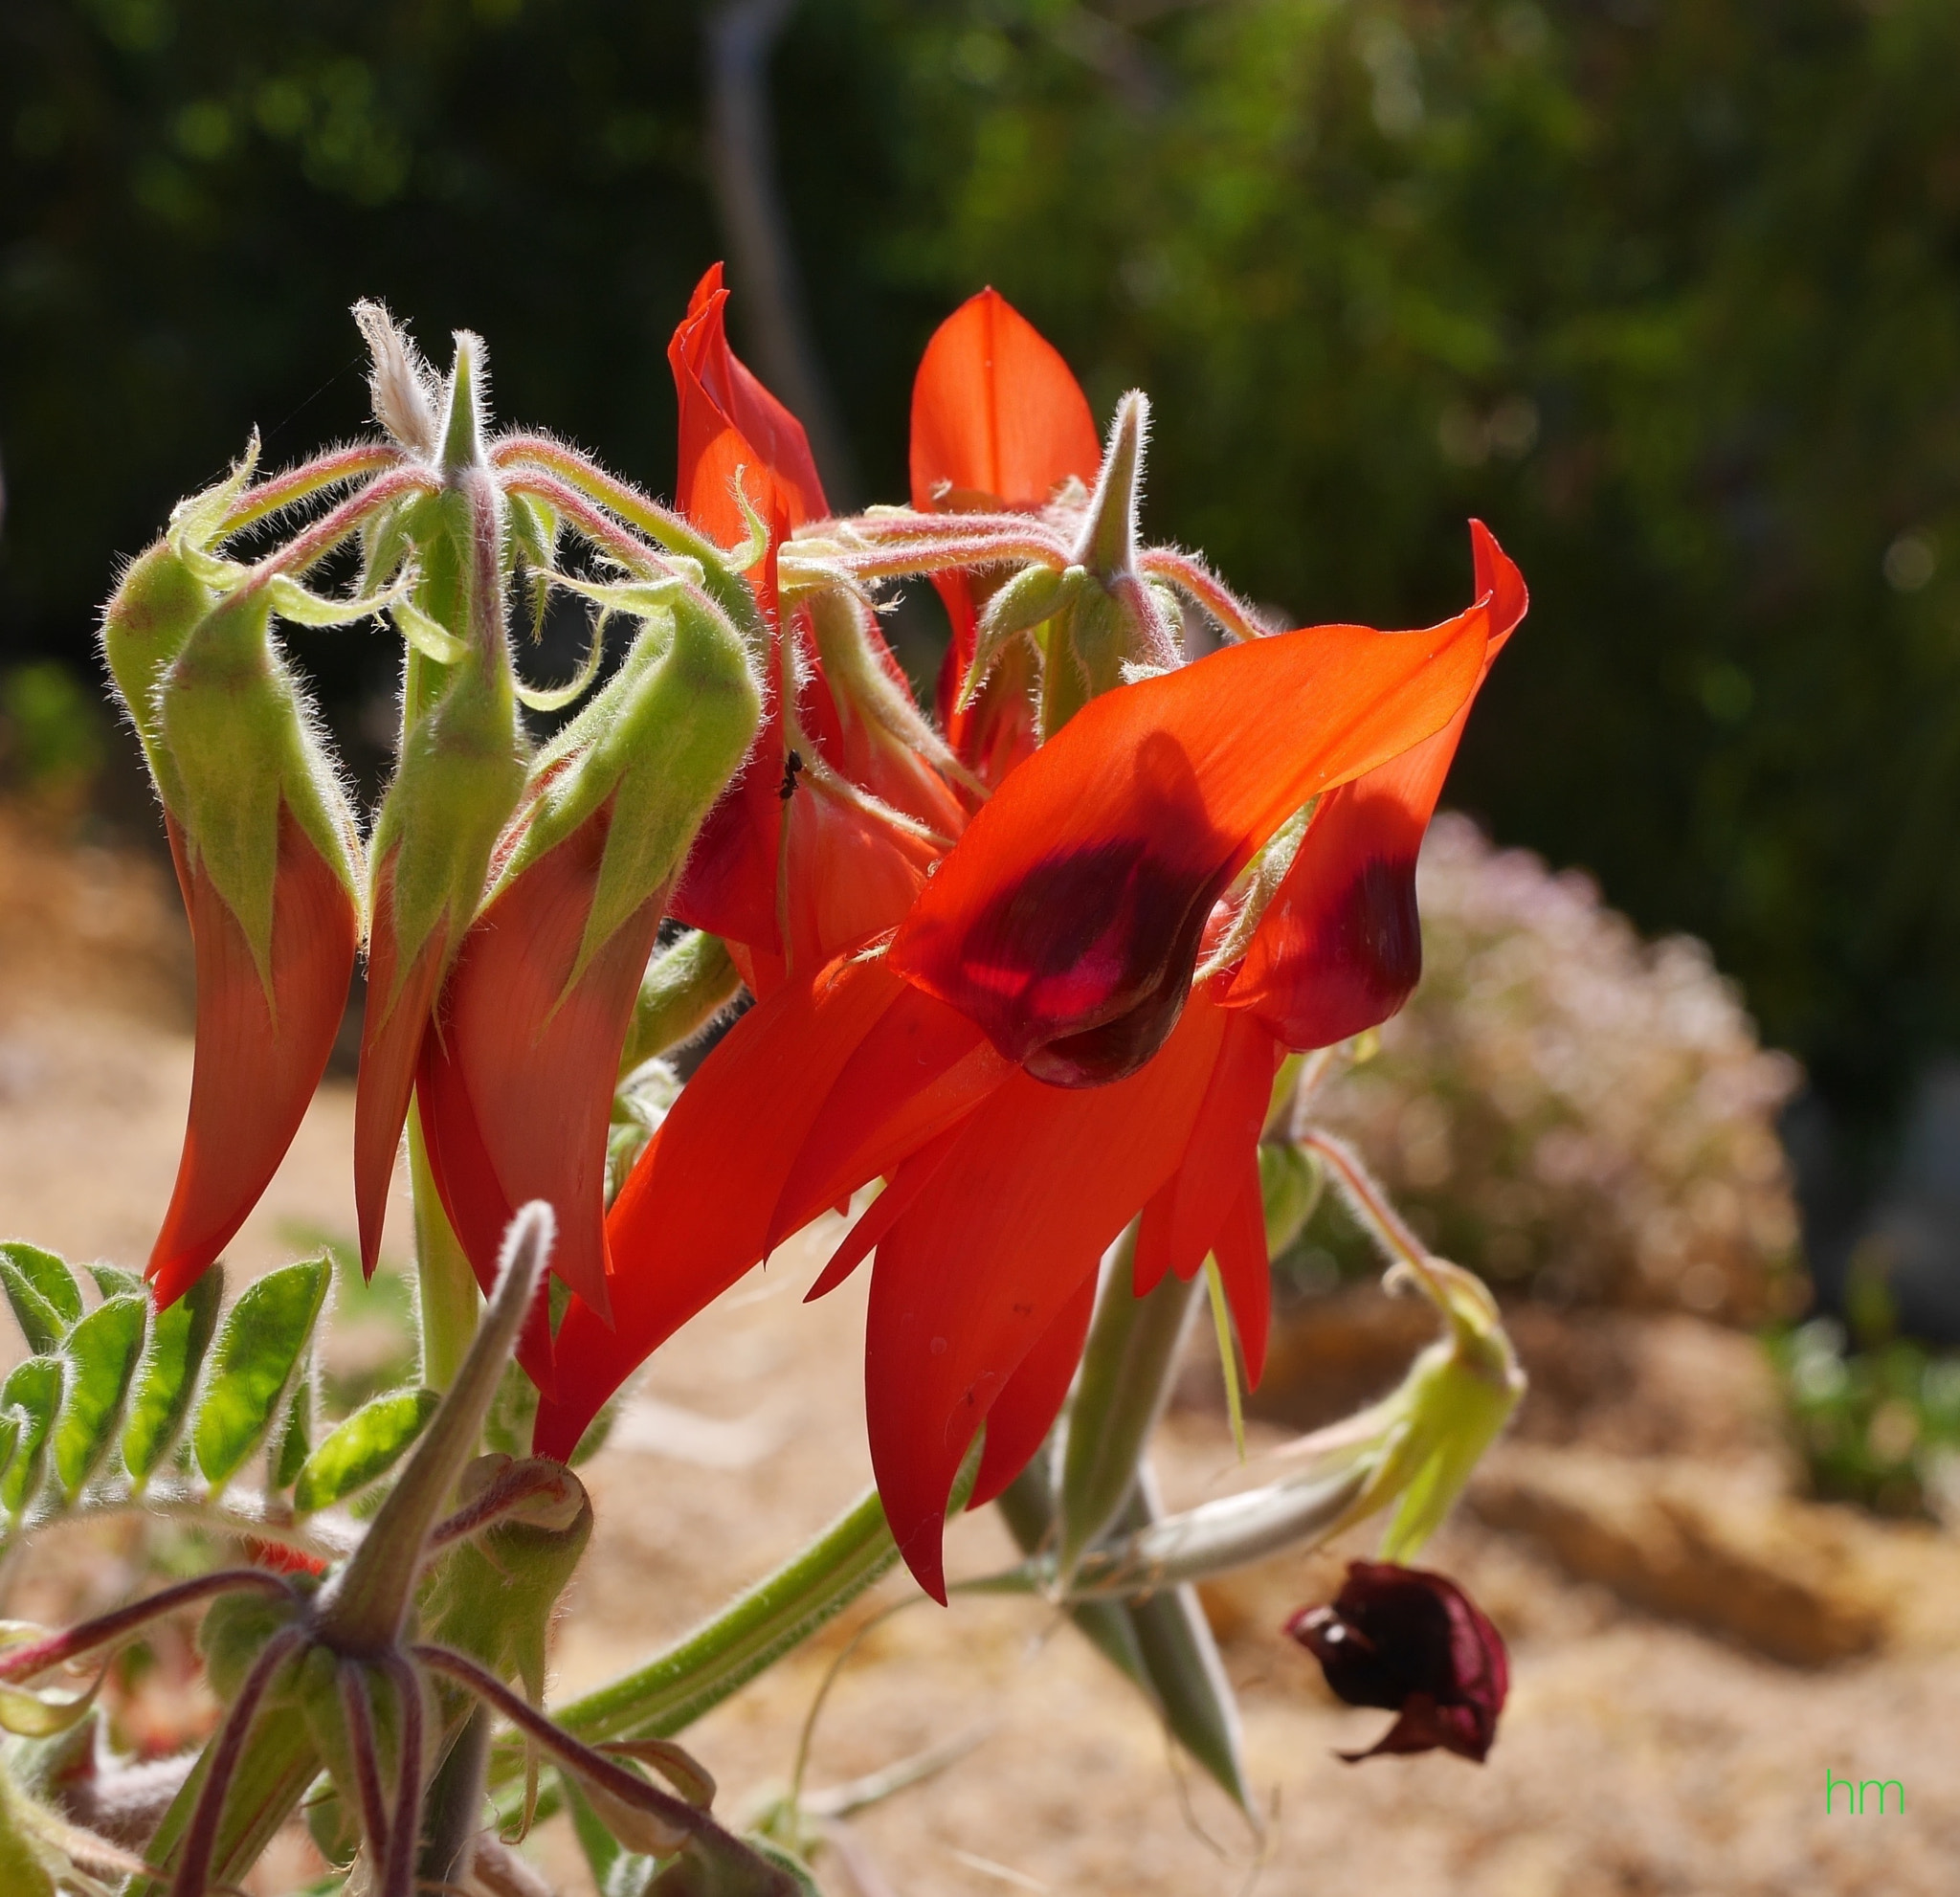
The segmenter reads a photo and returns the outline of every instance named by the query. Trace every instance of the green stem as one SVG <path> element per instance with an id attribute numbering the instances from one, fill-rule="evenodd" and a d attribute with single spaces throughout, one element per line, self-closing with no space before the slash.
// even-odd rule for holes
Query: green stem
<path id="1" fill-rule="evenodd" d="M 417 1105 L 412 1102 L 408 1123 L 411 1180 L 414 1217 L 422 1386 L 439 1393 L 449 1390 L 467 1353 L 478 1326 L 480 1299 L 473 1271 L 440 1203 L 421 1129 Z"/>
<path id="2" fill-rule="evenodd" d="M 553 1711 L 556 1724 L 589 1745 L 625 1736 L 666 1737 L 682 1730 L 791 1649 L 885 1574 L 899 1557 L 876 1491 L 871 1491 L 799 1553 L 675 1646 L 644 1665 Z M 522 1752 L 501 1750 L 490 1774 L 493 1787 L 512 1783 L 523 1772 Z"/>

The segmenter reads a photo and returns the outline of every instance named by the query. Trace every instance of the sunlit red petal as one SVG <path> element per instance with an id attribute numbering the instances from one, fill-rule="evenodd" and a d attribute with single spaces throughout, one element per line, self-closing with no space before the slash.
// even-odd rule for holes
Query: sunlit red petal
<path id="1" fill-rule="evenodd" d="M 1016 1074 L 975 1109 L 960 1133 L 958 1146 L 878 1246 L 867 1324 L 866 1386 L 871 1453 L 892 1529 L 913 1573 L 935 1598 L 945 1598 L 941 1548 L 944 1511 L 955 1474 L 975 1433 L 1020 1365 L 1094 1275 L 1103 1252 L 1181 1157 L 1220 1043 L 1224 1017 L 1214 1009 L 1192 1010 L 1155 1060 L 1127 1081 L 1096 1090 L 1062 1091 Z"/>
<path id="2" fill-rule="evenodd" d="M 1247 1149 L 1241 1157 L 1241 1188 L 1213 1241 L 1221 1283 L 1236 1323 L 1249 1384 L 1256 1389 L 1263 1373 L 1270 1328 L 1271 1276 L 1260 1179 L 1255 1149 Z"/>
<path id="3" fill-rule="evenodd" d="M 1309 797 L 1371 770 L 1445 725 L 1469 695 L 1481 669 L 1489 616 L 1481 605 L 1429 632 L 1391 635 L 1352 626 L 1323 627 L 1248 642 L 1097 698 L 1005 781 L 927 885 L 891 946 L 893 968 L 976 1019 L 1002 1053 L 1061 1085 L 1097 1084 L 1137 1070 L 1162 1043 L 1180 1012 L 1211 904 L 1258 848 Z"/>
<path id="4" fill-rule="evenodd" d="M 1068 475 L 1093 484 L 1101 462 L 1102 443 L 1087 402 L 1062 357 L 1031 324 L 990 286 L 971 298 L 942 324 L 927 346 L 915 380 L 911 416 L 910 467 L 913 505 L 939 510 L 967 494 L 1013 507 L 1040 506 Z"/>
<path id="5" fill-rule="evenodd" d="M 1257 1145 L 1268 1107 L 1280 1052 L 1270 1035 L 1255 1019 L 1228 1015 L 1214 1063 L 1189 1144 L 1177 1171 L 1145 1209 L 1133 1266 L 1136 1295 L 1147 1295 L 1169 1271 L 1188 1281 L 1201 1268 L 1242 1191 L 1246 1165 Z M 1208 991 L 1199 990 L 1190 1003 L 1192 1010 L 1215 1005 Z"/>
<path id="6" fill-rule="evenodd" d="M 438 923 L 405 971 L 399 965 L 392 906 L 393 866 L 391 859 L 377 871 L 368 955 L 368 990 L 355 1101 L 354 1176 L 359 1242 L 364 1273 L 371 1277 L 378 1256 L 389 1190 L 411 1099 L 421 1044 L 445 968 L 446 927 Z"/>
<path id="7" fill-rule="evenodd" d="M 1096 1300 L 1099 1280 L 1093 1271 L 1085 1276 L 1048 1329 L 1021 1360 L 987 1415 L 985 1441 L 969 1508 L 977 1508 L 996 1499 L 1031 1462 L 1058 1416 L 1081 1356 Z"/>
<path id="8" fill-rule="evenodd" d="M 743 539 L 747 529 L 728 489 L 736 465 L 746 460 L 752 481 L 765 475 L 774 483 L 791 527 L 830 513 L 806 435 L 800 423 L 734 355 L 724 336 L 726 292 L 722 283 L 722 265 L 716 264 L 703 276 L 668 347 L 679 403 L 679 445 L 677 502 L 688 517 L 727 546 Z M 768 510 L 761 493 L 751 484 L 750 499 L 765 515 Z"/>
<path id="9" fill-rule="evenodd" d="M 358 941 L 358 918 L 352 897 L 290 812 L 280 807 L 270 954 L 272 995 L 269 999 L 244 930 L 199 863 L 191 859 L 176 824 L 166 818 L 191 925 L 196 984 L 195 1051 L 187 1127 L 173 1194 L 146 1269 L 160 1304 L 168 1305 L 189 1287 L 230 1241 L 269 1183 L 296 1133 L 325 1067 L 345 1009 Z"/>
<path id="10" fill-rule="evenodd" d="M 611 815 L 609 803 L 500 890 L 470 928 L 438 1003 L 438 1028 L 508 1208 L 541 1197 L 552 1205 L 559 1222 L 551 1267 L 578 1296 L 603 1317 L 609 1309 L 604 1225 L 605 1159 L 613 1083 L 631 1013 L 659 923 L 665 892 L 651 895 L 578 971 L 586 922 L 595 898 Z M 496 1253 L 480 1254 L 475 1234 L 457 1228 L 479 1277 L 494 1269 Z"/>
<path id="11" fill-rule="evenodd" d="M 604 1401 L 656 1348 L 750 1269 L 768 1249 L 770 1219 L 793 1162 L 838 1071 L 905 986 L 878 961 L 846 961 L 815 979 L 786 984 L 738 1020 L 693 1077 L 617 1196 L 607 1225 L 613 1264 L 612 1328 L 577 1301 L 567 1311 L 557 1341 L 558 1361 L 574 1368 L 555 1402 L 541 1404 L 535 1439 L 538 1453 L 567 1458 Z"/>
<path id="12" fill-rule="evenodd" d="M 1421 946 L 1414 887 L 1416 859 L 1470 712 L 1467 700 L 1446 725 L 1406 752 L 1322 797 L 1298 853 L 1230 985 L 1225 1005 L 1251 1011 L 1289 1046 L 1325 1047 L 1379 1023 L 1398 1010 L 1420 977 Z M 1521 575 L 1480 522 L 1471 523 L 1478 590 L 1489 603 L 1492 624 L 1478 685 L 1526 609 L 1527 597 Z"/>

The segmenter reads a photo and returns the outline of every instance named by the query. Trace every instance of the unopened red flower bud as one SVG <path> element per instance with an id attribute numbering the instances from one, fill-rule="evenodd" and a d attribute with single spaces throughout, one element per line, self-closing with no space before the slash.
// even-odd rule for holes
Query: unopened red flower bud
<path id="1" fill-rule="evenodd" d="M 1392 1709 L 1400 1715 L 1385 1736 L 1367 1752 L 1339 1754 L 1348 1762 L 1382 1753 L 1414 1753 L 1440 1748 L 1481 1763 L 1486 1757 L 1507 1692 L 1507 1657 L 1502 1636 L 1459 1586 L 1441 1574 L 1388 1563 L 1352 1562 L 1334 1602 L 1303 1609 L 1287 1621 L 1285 1631 L 1319 1660 L 1330 1689 L 1347 1704 Z"/>

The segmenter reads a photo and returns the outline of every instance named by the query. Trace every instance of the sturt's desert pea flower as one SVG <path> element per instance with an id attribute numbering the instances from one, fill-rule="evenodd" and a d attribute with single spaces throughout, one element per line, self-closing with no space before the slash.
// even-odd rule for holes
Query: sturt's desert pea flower
<path id="1" fill-rule="evenodd" d="M 1193 1272 L 1217 1248 L 1253 1369 L 1262 1357 L 1266 1283 L 1255 1150 L 1281 1045 L 1253 1013 L 1220 1005 L 1241 952 L 1192 988 L 1204 949 L 1229 950 L 1237 916 L 1221 899 L 1303 806 L 1380 768 L 1450 725 L 1475 691 L 1500 627 L 1492 590 L 1458 618 L 1415 635 L 1335 625 L 1255 639 L 1096 696 L 1006 777 L 888 939 L 778 990 L 739 1023 L 690 1083 L 622 1192 L 612 1216 L 617 1329 L 609 1333 L 572 1310 L 560 1336 L 561 1362 L 578 1364 L 577 1385 L 540 1409 L 538 1447 L 562 1456 L 633 1366 L 790 1233 L 880 1174 L 889 1179 L 815 1287 L 827 1288 L 876 1248 L 865 1373 L 874 1464 L 896 1538 L 923 1586 L 940 1596 L 944 1503 L 980 1423 L 990 1425 L 976 1494 L 983 1501 L 1009 1482 L 1055 1417 L 1087 1324 L 1098 1261 L 1125 1224 L 1174 1183 L 1154 1268 Z"/>
<path id="2" fill-rule="evenodd" d="M 430 466 L 435 491 L 412 498 L 390 524 L 400 547 L 415 548 L 420 579 L 396 616 L 415 632 L 405 649 L 400 758 L 371 834 L 368 987 L 355 1109 L 355 1190 L 362 1263 L 370 1276 L 377 1261 L 388 1192 L 432 1010 L 483 895 L 492 854 L 523 792 L 528 747 L 520 727 L 504 615 L 508 506 L 484 455 L 481 348 L 475 337 L 458 336 L 453 375 L 440 392 L 385 312 L 370 303 L 356 308 L 373 351 L 375 410 L 404 447 Z"/>
<path id="3" fill-rule="evenodd" d="M 692 523 L 720 546 L 742 547 L 760 524 L 767 536 L 747 572 L 759 636 L 766 648 L 763 721 L 746 766 L 710 815 L 672 904 L 675 916 L 727 939 L 752 991 L 769 993 L 791 964 L 808 971 L 901 918 L 932 865 L 963 826 L 966 810 L 938 775 L 950 754 L 911 703 L 908 688 L 865 600 L 826 587 L 806 603 L 785 600 L 776 569 L 784 539 L 826 516 L 827 504 L 803 428 L 734 354 L 724 336 L 726 294 L 718 265 L 704 277 L 668 349 L 680 411 L 678 503 Z"/>
<path id="4" fill-rule="evenodd" d="M 929 341 L 915 380 L 911 408 L 910 470 L 912 503 L 922 513 L 1036 513 L 1070 495 L 1078 511 L 1102 464 L 1102 445 L 1088 402 L 1061 355 L 991 287 L 980 291 L 944 323 Z M 1035 748 L 1038 667 L 1030 642 L 1020 639 L 1001 654 L 974 690 L 968 685 L 977 658 L 978 614 L 1004 576 L 954 568 L 932 575 L 953 631 L 938 680 L 937 709 L 948 740 L 963 760 L 991 787 Z"/>
<path id="5" fill-rule="evenodd" d="M 1330 1689 L 1348 1705 L 1392 1709 L 1399 1715 L 1385 1736 L 1366 1752 L 1339 1754 L 1349 1763 L 1386 1753 L 1414 1753 L 1441 1748 L 1481 1764 L 1493 1742 L 1509 1684 L 1506 1650 L 1499 1631 L 1458 1584 L 1441 1574 L 1391 1563 L 1350 1562 L 1342 1589 L 1332 1603 L 1302 1609 L 1284 1629 L 1319 1661 Z"/>
<path id="6" fill-rule="evenodd" d="M 705 594 L 678 579 L 665 589 L 667 604 L 646 603 L 639 635 L 613 677 L 533 765 L 520 815 L 500 845 L 489 892 L 462 942 L 423 1042 L 416 1084 L 421 1125 L 443 1207 L 481 1283 L 492 1282 L 502 1233 L 520 1206 L 536 1198 L 553 1207 L 560 1234 L 552 1267 L 602 1325 L 610 1316 L 604 1206 L 607 1128 L 620 1055 L 643 974 L 675 882 L 703 819 L 751 745 L 760 699 L 744 636 Z M 537 1374 L 542 1305 L 526 1345 L 525 1366 Z"/>
<path id="7" fill-rule="evenodd" d="M 133 563 L 105 612 L 102 652 L 145 750 L 160 797 L 192 937 L 196 982 L 196 1042 L 187 1130 L 174 1191 L 146 1269 L 162 1304 L 178 1298 L 218 1256 L 273 1177 L 324 1069 L 345 1006 L 361 929 L 361 852 L 356 827 L 312 712 L 271 631 L 275 614 L 301 623 L 332 625 L 371 615 L 382 599 L 324 600 L 307 592 L 293 576 L 357 529 L 359 513 L 345 504 L 258 567 L 246 567 L 213 550 L 239 522 L 256 446 L 224 484 L 178 508 L 168 535 Z"/>

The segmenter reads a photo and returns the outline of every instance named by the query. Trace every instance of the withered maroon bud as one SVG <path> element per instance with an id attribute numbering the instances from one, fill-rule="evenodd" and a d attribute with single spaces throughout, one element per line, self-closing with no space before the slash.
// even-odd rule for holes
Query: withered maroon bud
<path id="1" fill-rule="evenodd" d="M 1401 1715 L 1380 1741 L 1367 1752 L 1339 1754 L 1349 1763 L 1380 1753 L 1412 1753 L 1441 1748 L 1481 1763 L 1491 1746 L 1509 1685 L 1505 1646 L 1497 1629 L 1458 1585 L 1443 1575 L 1389 1563 L 1352 1562 L 1334 1603 L 1304 1608 L 1287 1622 L 1285 1631 L 1318 1659 L 1330 1688 L 1347 1704 L 1393 1709 Z"/>

